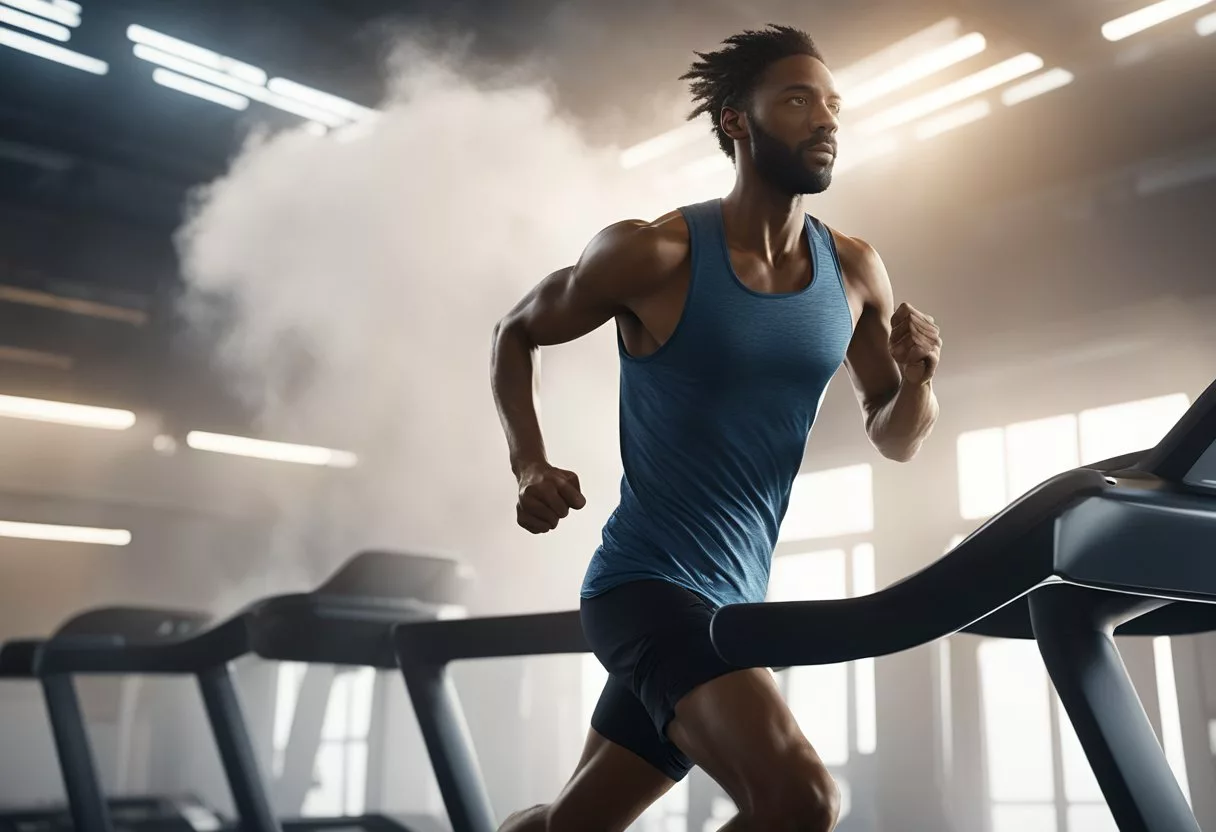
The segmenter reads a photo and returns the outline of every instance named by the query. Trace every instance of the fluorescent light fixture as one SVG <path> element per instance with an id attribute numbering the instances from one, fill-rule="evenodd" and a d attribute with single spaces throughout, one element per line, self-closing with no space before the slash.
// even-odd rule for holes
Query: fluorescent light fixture
<path id="1" fill-rule="evenodd" d="M 131 540 L 131 533 L 127 530 L 55 525 L 5 521 L 0 521 L 0 537 L 47 541 L 70 542 L 114 546 L 127 546 Z"/>
<path id="2" fill-rule="evenodd" d="M 10 30 L 0 28 L 0 46 L 5 46 L 66 65 L 83 71 L 104 76 L 108 71 L 108 63 L 45 41 Z"/>
<path id="3" fill-rule="evenodd" d="M 840 153 L 833 167 L 833 175 L 839 175 L 875 159 L 891 154 L 898 149 L 899 143 L 894 136 L 883 136 L 861 140 L 846 135 L 839 141 Z"/>
<path id="4" fill-rule="evenodd" d="M 70 38 L 70 30 L 61 24 L 43 19 L 5 6 L 0 6 L 0 23 L 19 28 L 62 42 L 67 42 Z"/>
<path id="5" fill-rule="evenodd" d="M 52 5 L 58 8 L 74 12 L 79 15 L 83 8 L 77 3 L 71 1 L 73 0 L 51 0 Z"/>
<path id="6" fill-rule="evenodd" d="M 860 107 L 899 89 L 903 88 L 983 52 L 987 45 L 986 38 L 976 31 L 952 42 L 917 55 L 883 73 L 852 88 L 842 89 L 845 105 L 849 109 Z"/>
<path id="7" fill-rule="evenodd" d="M 229 90 L 247 98 L 261 102 L 328 126 L 340 126 L 346 123 L 346 119 L 338 115 L 274 94 L 264 87 L 204 66 L 144 44 L 136 44 L 133 50 L 136 57 L 199 80 L 211 85 Z"/>
<path id="8" fill-rule="evenodd" d="M 241 95 L 162 68 L 157 68 L 153 73 L 152 79 L 156 83 L 171 89 L 219 104 L 234 110 L 245 110 L 249 104 L 249 99 Z"/>
<path id="9" fill-rule="evenodd" d="M 80 25 L 80 8 L 69 8 L 44 0 L 0 0 L 0 4 L 6 5 L 70 27 L 76 27 Z"/>
<path id="10" fill-rule="evenodd" d="M 136 419 L 131 411 L 36 399 L 0 395 L 0 416 L 14 418 L 111 430 L 124 430 L 134 426 Z"/>
<path id="11" fill-rule="evenodd" d="M 1048 71 L 1032 77 L 1003 91 L 1001 99 L 1006 106 L 1013 106 L 1022 102 L 1070 84 L 1074 79 L 1074 74 L 1062 68 L 1054 68 Z"/>
<path id="12" fill-rule="evenodd" d="M 1161 0 L 1161 1 L 1105 23 L 1101 28 L 1102 36 L 1110 41 L 1119 41 L 1210 3 L 1213 0 Z"/>
<path id="13" fill-rule="evenodd" d="M 913 121 L 983 93 L 1042 68 L 1044 63 L 1041 57 L 1032 53 L 1024 53 L 894 106 L 858 123 L 855 128 L 859 133 L 868 134 L 878 133 Z"/>
<path id="14" fill-rule="evenodd" d="M 1196 21 L 1195 28 L 1196 32 L 1201 36 L 1208 36 L 1216 33 L 1216 12 L 1205 16 Z"/>
<path id="15" fill-rule="evenodd" d="M 228 74 L 235 78 L 260 86 L 266 84 L 267 74 L 262 69 L 227 57 L 206 49 L 138 25 L 130 25 L 127 31 L 128 36 L 131 41 L 151 47 L 163 53 L 182 58 L 212 70 Z"/>
<path id="16" fill-rule="evenodd" d="M 339 97 L 311 88 L 288 79 L 276 77 L 268 81 L 267 88 L 272 92 L 342 116 L 348 119 L 357 121 L 376 116 L 376 111 Z"/>
<path id="17" fill-rule="evenodd" d="M 707 156 L 684 165 L 675 171 L 674 176 L 678 178 L 699 178 L 718 173 L 735 172 L 735 167 L 728 157 L 719 152 L 713 155 Z"/>
<path id="18" fill-rule="evenodd" d="M 699 120 L 679 127 L 628 148 L 621 153 L 620 163 L 623 168 L 630 169 L 654 160 L 710 136 L 703 121 Z"/>
<path id="19" fill-rule="evenodd" d="M 291 463 L 346 468 L 354 467 L 357 463 L 356 455 L 349 452 L 313 446 L 299 445 L 235 436 L 196 431 L 190 431 L 186 438 L 187 445 L 194 449 Z"/>
<path id="20" fill-rule="evenodd" d="M 915 127 L 914 134 L 918 140 L 925 140 L 977 121 L 991 114 L 991 106 L 987 100 L 981 99 L 956 108 L 922 122 Z"/>

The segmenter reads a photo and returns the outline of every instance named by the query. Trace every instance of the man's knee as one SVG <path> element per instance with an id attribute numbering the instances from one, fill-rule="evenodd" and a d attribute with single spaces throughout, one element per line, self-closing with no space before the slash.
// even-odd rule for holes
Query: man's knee
<path id="1" fill-rule="evenodd" d="M 800 759 L 776 772 L 771 772 L 767 784 L 756 789 L 745 812 L 756 828 L 781 832 L 832 832 L 837 822 L 840 809 L 840 790 L 827 769 L 817 760 Z"/>

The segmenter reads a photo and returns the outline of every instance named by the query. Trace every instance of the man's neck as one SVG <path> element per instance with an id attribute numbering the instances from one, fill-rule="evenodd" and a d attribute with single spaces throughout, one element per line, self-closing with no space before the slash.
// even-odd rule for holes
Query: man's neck
<path id="1" fill-rule="evenodd" d="M 800 251 L 805 221 L 801 196 L 782 193 L 755 177 L 739 176 L 731 193 L 722 199 L 723 220 L 727 230 L 727 237 L 734 247 L 754 252 L 771 265 L 779 264 L 785 257 Z"/>

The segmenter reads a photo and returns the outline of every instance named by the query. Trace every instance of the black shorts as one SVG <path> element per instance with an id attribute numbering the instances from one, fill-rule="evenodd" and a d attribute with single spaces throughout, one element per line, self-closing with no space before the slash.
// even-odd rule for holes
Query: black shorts
<path id="1" fill-rule="evenodd" d="M 674 715 L 677 702 L 699 685 L 739 669 L 721 659 L 712 645 L 709 626 L 715 609 L 705 598 L 667 581 L 649 580 L 628 583 L 581 602 L 581 622 L 589 646 L 610 675 L 592 716 L 592 728 L 607 739 L 635 753 L 674 781 L 680 781 L 694 765 L 667 737 L 666 730 Z"/>

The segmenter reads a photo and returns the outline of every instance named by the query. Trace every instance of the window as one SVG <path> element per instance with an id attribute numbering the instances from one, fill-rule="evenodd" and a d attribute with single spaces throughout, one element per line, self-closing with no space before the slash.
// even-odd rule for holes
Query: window
<path id="1" fill-rule="evenodd" d="M 368 747 L 376 673 L 375 668 L 359 668 L 351 670 L 342 669 L 332 679 L 314 767 L 314 783 L 305 798 L 301 813 L 304 817 L 363 815 L 367 781 Z M 279 668 L 273 741 L 273 767 L 276 777 L 282 776 L 287 748 L 296 714 L 296 708 L 305 679 L 307 666 L 299 663 L 282 663 Z"/>
<path id="2" fill-rule="evenodd" d="M 1031 641 L 984 640 L 978 650 L 992 832 L 1115 832 L 1116 828 L 1069 719 L 1052 688 L 1036 644 Z M 983 521 L 1047 478 L 1072 468 L 1154 446 L 1183 414 L 1190 403 L 1183 393 L 961 434 L 958 440 L 959 509 L 962 520 Z M 1185 793 L 1186 779 L 1169 642 L 1166 638 L 1154 641 L 1165 750 Z M 951 548 L 965 537 L 958 533 L 951 542 Z M 1056 783 L 1063 783 L 1063 794 L 1057 793 Z"/>

